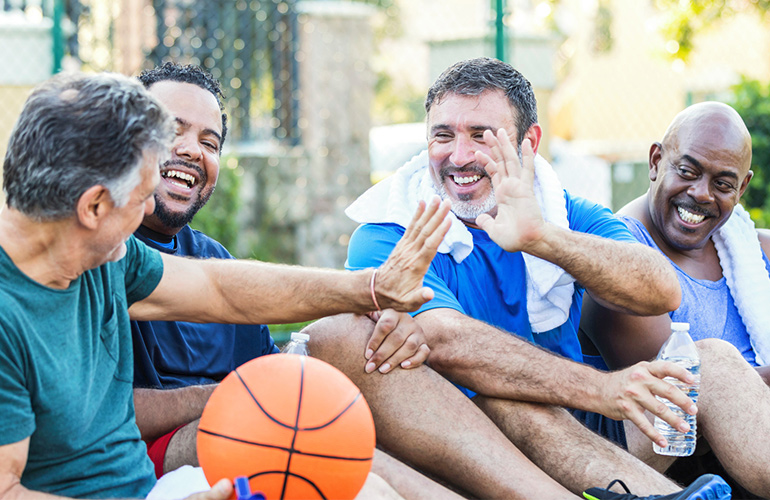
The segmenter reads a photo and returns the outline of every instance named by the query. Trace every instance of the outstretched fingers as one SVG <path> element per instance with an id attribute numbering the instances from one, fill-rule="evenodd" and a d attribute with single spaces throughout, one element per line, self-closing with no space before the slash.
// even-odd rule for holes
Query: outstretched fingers
<path id="1" fill-rule="evenodd" d="M 422 287 L 422 281 L 425 274 L 451 224 L 447 217 L 450 207 L 449 202 L 442 202 L 436 197 L 429 203 L 420 202 L 418 209 L 402 237 L 385 263 L 381 267 L 376 279 L 375 292 L 382 307 L 391 307 L 400 311 L 413 311 L 434 296 L 432 290 Z"/>
<path id="2" fill-rule="evenodd" d="M 446 217 L 450 208 L 449 202 L 442 202 L 437 195 L 427 206 L 421 201 L 417 211 L 396 248 L 400 246 L 408 251 L 413 251 L 422 265 L 427 266 L 433 258 L 451 223 Z"/>

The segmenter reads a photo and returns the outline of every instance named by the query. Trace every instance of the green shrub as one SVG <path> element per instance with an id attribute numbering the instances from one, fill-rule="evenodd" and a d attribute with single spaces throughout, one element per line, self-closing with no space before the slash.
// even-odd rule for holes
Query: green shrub
<path id="1" fill-rule="evenodd" d="M 730 103 L 742 117 L 752 137 L 752 169 L 754 175 L 742 199 L 743 204 L 757 225 L 764 228 L 770 227 L 770 84 L 763 84 L 756 80 L 742 78 L 741 82 L 733 87 L 733 99 Z"/>

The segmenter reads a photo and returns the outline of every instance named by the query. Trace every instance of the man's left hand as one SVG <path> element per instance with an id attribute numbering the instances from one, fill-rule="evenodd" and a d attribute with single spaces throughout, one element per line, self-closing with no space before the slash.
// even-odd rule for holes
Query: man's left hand
<path id="1" fill-rule="evenodd" d="M 484 131 L 484 141 L 490 148 L 490 155 L 476 151 L 476 159 L 484 167 L 491 177 L 497 204 L 497 214 L 493 217 L 488 214 L 481 214 L 476 220 L 476 224 L 489 234 L 490 238 L 508 252 L 527 251 L 528 246 L 536 243 L 543 238 L 546 226 L 533 189 L 535 175 L 534 162 L 534 154 L 530 140 L 526 138 L 522 143 L 522 161 L 520 162 L 516 147 L 512 144 L 505 130 L 500 128 L 495 136 L 491 130 Z"/>

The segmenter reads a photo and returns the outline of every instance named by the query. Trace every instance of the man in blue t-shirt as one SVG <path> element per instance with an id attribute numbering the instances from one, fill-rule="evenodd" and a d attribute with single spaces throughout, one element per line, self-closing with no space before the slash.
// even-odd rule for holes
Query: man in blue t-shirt
<path id="1" fill-rule="evenodd" d="M 373 187 L 346 210 L 349 216 L 362 224 L 351 237 L 347 265 L 351 270 L 376 266 L 390 254 L 403 231 L 404 210 L 435 192 L 451 202 L 453 223 L 424 279 L 436 296 L 414 313 L 430 344 L 429 366 L 462 388 L 511 441 L 506 444 L 498 437 L 477 444 L 488 453 L 480 458 L 459 434 L 442 432 L 430 407 L 391 419 L 394 428 L 406 420 L 409 428 L 432 434 L 442 446 L 440 463 L 409 448 L 409 440 L 381 433 L 377 436 L 414 462 L 481 496 L 558 497 L 558 482 L 575 492 L 620 476 L 637 495 L 672 490 L 672 485 L 629 455 L 582 428 L 567 414 L 549 404 L 602 414 L 601 425 L 626 418 L 639 427 L 637 431 L 663 445 L 665 441 L 644 415 L 650 411 L 680 428 L 687 425 L 654 398 L 664 395 L 690 413 L 697 411 L 686 395 L 661 379 L 669 375 L 691 383 L 692 375 L 668 362 L 642 363 L 616 373 L 599 372 L 582 363 L 577 331 L 584 292 L 609 308 L 641 315 L 663 314 L 679 304 L 679 288 L 675 274 L 663 256 L 636 242 L 624 224 L 607 209 L 564 192 L 544 159 L 535 159 L 543 131 L 537 122 L 535 95 L 528 81 L 509 65 L 493 59 L 481 58 L 455 64 L 444 72 L 431 87 L 426 98 L 428 151 L 413 159 L 389 179 Z M 393 405 L 386 392 L 366 382 L 363 391 L 381 421 Z M 456 415 L 461 427 L 486 428 L 485 419 L 460 416 L 459 403 Z M 504 447 L 512 443 L 523 450 L 535 464 Z M 422 408 L 425 397 L 404 404 Z M 418 374 L 408 374 L 416 387 Z"/>
<path id="2" fill-rule="evenodd" d="M 719 364 L 723 369 L 715 376 L 711 369 L 702 372 L 698 419 L 708 426 L 708 442 L 734 478 L 745 487 L 763 497 L 770 496 L 770 478 L 766 466 L 770 458 L 770 443 L 766 432 L 756 431 L 770 427 L 770 389 L 762 384 L 770 382 L 770 338 L 768 304 L 770 297 L 770 264 L 766 256 L 770 248 L 770 231 L 756 229 L 739 202 L 751 179 L 751 136 L 739 114 L 725 103 L 705 102 L 690 106 L 676 116 L 660 141 L 651 146 L 649 154 L 649 191 L 619 210 L 620 217 L 638 240 L 666 256 L 676 271 L 682 290 L 682 300 L 679 308 L 667 314 L 644 317 L 612 311 L 587 298 L 580 329 L 591 342 L 586 344 L 587 352 L 595 346 L 609 367 L 616 369 L 644 360 L 653 359 L 669 335 L 671 321 L 690 323 L 690 333 L 700 350 L 702 367 Z M 646 442 L 629 440 L 628 446 L 639 456 L 653 455 Z M 734 423 L 735 408 L 740 408 L 740 419 L 751 423 L 750 428 Z M 724 453 L 731 450 L 753 450 L 749 453 Z"/>
<path id="3" fill-rule="evenodd" d="M 166 159 L 174 136 L 174 121 L 164 106 L 137 82 L 115 74 L 59 74 L 36 88 L 28 98 L 12 132 L 3 166 L 3 185 L 7 203 L 0 211 L 0 478 L 0 498 L 39 498 L 41 493 L 82 498 L 139 498 L 151 493 L 157 480 L 135 421 L 132 384 L 133 361 L 129 318 L 144 321 L 163 320 L 249 324 L 302 321 L 345 312 L 365 314 L 380 306 L 405 311 L 414 310 L 433 296 L 421 280 L 445 231 L 447 206 L 437 202 L 421 207 L 394 257 L 376 271 L 321 270 L 230 259 L 185 259 L 149 248 L 132 236 L 146 215 L 153 213 L 161 163 Z M 179 498 L 208 487 L 199 468 L 183 468 L 164 478 L 162 498 Z M 223 500 L 232 494 L 232 485 L 224 479 L 209 490 L 190 497 L 199 500 Z M 364 349 L 356 359 L 362 369 Z M 179 131 L 188 124 L 177 119 Z"/>

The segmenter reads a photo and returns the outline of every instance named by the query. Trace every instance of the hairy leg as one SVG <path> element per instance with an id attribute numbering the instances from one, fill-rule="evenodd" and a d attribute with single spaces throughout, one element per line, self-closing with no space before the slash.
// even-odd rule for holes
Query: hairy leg
<path id="1" fill-rule="evenodd" d="M 180 429 L 174 434 L 169 442 L 166 452 L 163 465 L 164 473 L 174 470 L 184 465 L 199 466 L 197 454 L 196 440 L 198 425 L 200 420 L 198 419 L 186 425 Z"/>
<path id="2" fill-rule="evenodd" d="M 399 368 L 385 375 L 379 373 L 365 374 L 363 351 L 374 324 L 366 317 L 343 315 L 324 319 L 309 326 L 305 331 L 310 334 L 310 353 L 332 364 L 348 375 L 364 394 L 374 416 L 379 444 L 394 456 L 477 497 L 490 498 L 565 499 L 571 494 L 526 458 L 473 403 L 442 377 L 425 366 L 407 370 Z"/>
<path id="3" fill-rule="evenodd" d="M 586 428 L 565 409 L 553 406 L 475 396 L 474 401 L 527 457 L 550 476 L 556 478 L 567 488 L 577 494 L 591 487 L 603 487 L 615 479 L 622 479 L 635 494 L 642 496 L 675 492 L 681 488 L 618 446 Z"/>
<path id="4" fill-rule="evenodd" d="M 402 462 L 378 449 L 376 449 L 371 471 L 383 479 L 397 492 L 404 498 L 412 500 L 432 500 L 437 499 L 460 500 L 462 497 L 438 483 L 421 474 Z"/>
<path id="5" fill-rule="evenodd" d="M 698 430 L 707 441 L 727 472 L 745 488 L 761 497 L 770 497 L 770 390 L 755 369 L 746 362 L 735 347 L 728 343 L 717 339 L 708 339 L 697 342 L 701 358 L 701 385 L 697 413 Z M 633 453 L 644 461 L 653 464 L 657 468 L 667 468 L 672 459 L 662 459 L 654 454 L 651 443 L 636 431 L 628 429 L 627 436 L 633 431 L 635 443 Z"/>

